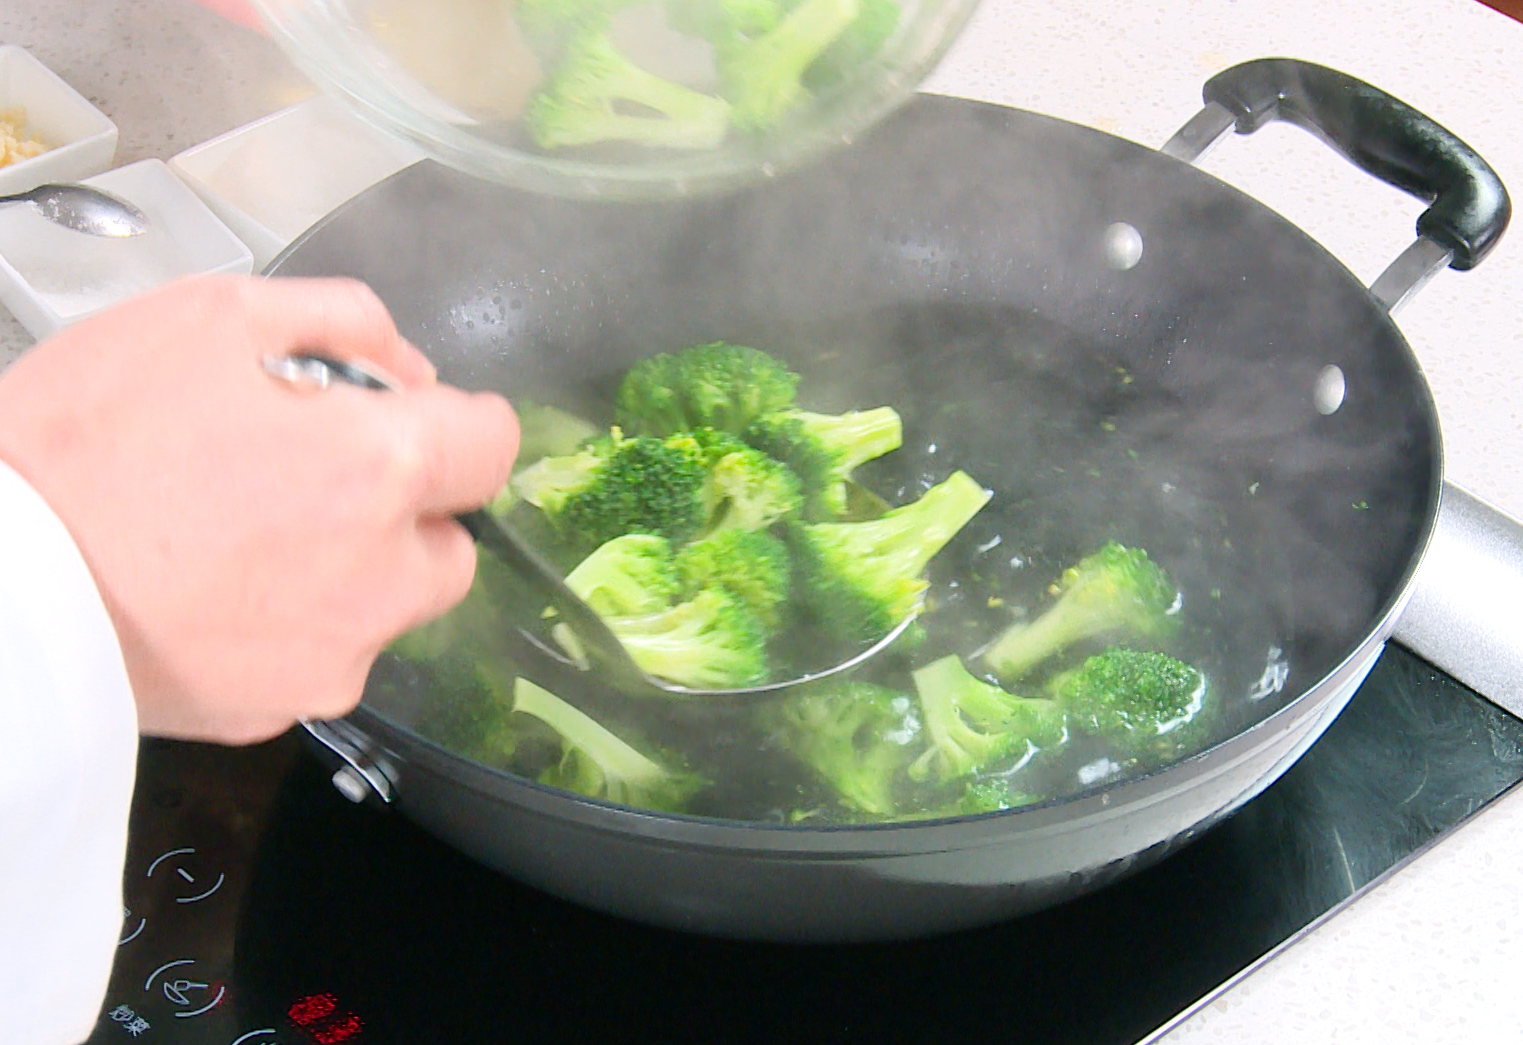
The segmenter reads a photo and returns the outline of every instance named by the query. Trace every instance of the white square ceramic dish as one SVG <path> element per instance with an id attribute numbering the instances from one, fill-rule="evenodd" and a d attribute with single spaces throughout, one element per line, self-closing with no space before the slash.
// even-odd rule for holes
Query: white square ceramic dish
<path id="1" fill-rule="evenodd" d="M 119 135 L 115 124 L 72 87 L 20 46 L 0 45 L 0 112 L 18 108 L 24 111 L 27 136 L 50 146 L 47 152 L 0 167 L 0 194 L 20 193 L 43 183 L 77 181 L 110 168 Z"/>
<path id="2" fill-rule="evenodd" d="M 27 330 L 39 339 L 102 308 L 180 276 L 200 272 L 251 272 L 252 253 L 161 161 L 150 158 L 83 181 L 134 203 L 147 217 L 148 229 L 138 236 L 123 238 L 98 237 L 73 231 L 49 222 L 31 206 L 0 207 L 0 298 Z"/>
<path id="3" fill-rule="evenodd" d="M 256 270 L 262 270 L 280 251 L 328 213 L 373 184 L 421 159 L 423 154 L 414 147 L 374 129 L 325 96 L 317 96 L 181 152 L 170 160 L 170 166 L 252 250 Z"/>

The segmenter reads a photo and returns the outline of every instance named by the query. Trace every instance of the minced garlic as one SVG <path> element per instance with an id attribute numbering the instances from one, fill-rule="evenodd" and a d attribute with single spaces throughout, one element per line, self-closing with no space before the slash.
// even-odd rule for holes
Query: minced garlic
<path id="1" fill-rule="evenodd" d="M 0 167 L 36 156 L 48 150 L 49 146 L 39 141 L 23 137 L 26 125 L 25 111 L 21 107 L 0 111 Z"/>

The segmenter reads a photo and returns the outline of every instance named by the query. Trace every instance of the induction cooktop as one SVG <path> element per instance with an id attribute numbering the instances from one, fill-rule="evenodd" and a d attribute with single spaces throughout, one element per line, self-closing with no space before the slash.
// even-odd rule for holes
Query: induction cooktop
<path id="1" fill-rule="evenodd" d="M 464 1042 L 989 1042 L 1134 1044 L 1197 1005 L 1412 857 L 1523 778 L 1523 723 L 1400 646 L 1390 645 L 1348 707 L 1318 743 L 1281 779 L 1225 822 L 1156 866 L 1086 898 L 992 927 L 913 942 L 840 946 L 757 944 L 704 938 L 630 923 L 557 900 L 478 865 L 391 813 L 350 803 L 329 786 L 328 772 L 293 734 L 249 750 L 145 740 L 132 816 L 122 941 L 108 996 L 91 1043 L 123 1045 L 130 1040 L 201 1045 L 411 1045 Z"/>

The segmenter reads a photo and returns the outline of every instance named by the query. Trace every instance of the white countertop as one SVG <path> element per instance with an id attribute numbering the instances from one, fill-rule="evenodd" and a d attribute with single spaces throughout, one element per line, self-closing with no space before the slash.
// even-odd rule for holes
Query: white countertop
<path id="1" fill-rule="evenodd" d="M 1286 55 L 1329 64 L 1385 88 L 1448 126 L 1491 162 L 1518 198 L 1523 190 L 1523 26 L 1470 0 L 1387 0 L 1379 5 L 1333 0 L 1182 0 L 1109 6 L 1076 0 L 988 0 L 929 87 L 1049 113 L 1156 147 L 1198 109 L 1201 83 L 1215 71 L 1247 58 Z M 1259 1043 L 1523 1040 L 1523 997 L 1511 974 L 1523 950 L 1523 791 L 1502 798 L 1437 846 L 1178 1025 L 1161 1041 Z M 309 95 L 310 89 L 268 41 L 181 0 L 5 0 L 0 6 L 0 43 L 23 44 L 111 116 L 121 129 L 117 163 L 168 155 Z M 1523 233 L 1520 228 L 1472 273 L 1444 273 L 1400 314 L 1400 323 L 1433 385 L 1443 425 L 1449 478 L 1518 519 L 1523 514 Z M 1298 130 L 1273 126 L 1248 139 L 1230 138 L 1202 166 L 1262 200 L 1308 231 L 1368 282 L 1410 241 L 1421 204 L 1364 176 Z M 31 343 L 21 327 L 0 310 L 0 365 Z"/>

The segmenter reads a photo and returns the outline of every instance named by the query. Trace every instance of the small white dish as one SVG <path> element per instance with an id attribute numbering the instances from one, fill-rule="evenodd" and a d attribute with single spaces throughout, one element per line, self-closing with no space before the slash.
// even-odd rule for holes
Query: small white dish
<path id="1" fill-rule="evenodd" d="M 256 270 L 260 270 L 309 227 L 365 189 L 424 157 L 421 151 L 368 125 L 325 96 L 317 96 L 183 151 L 169 160 L 170 166 L 251 249 Z"/>
<path id="2" fill-rule="evenodd" d="M 0 167 L 0 195 L 19 193 L 48 182 L 75 182 L 110 168 L 119 135 L 116 125 L 78 92 L 19 45 L 0 45 L 0 112 L 18 108 L 24 111 L 26 136 L 49 146 L 47 152 Z"/>
<path id="3" fill-rule="evenodd" d="M 75 232 L 50 222 L 28 205 L 0 207 L 0 299 L 31 334 L 40 339 L 81 318 L 182 275 L 205 272 L 251 273 L 252 253 L 161 160 L 147 159 L 86 180 L 82 183 L 113 193 L 136 205 L 147 218 L 148 228 L 137 237 L 107 238 Z"/>

